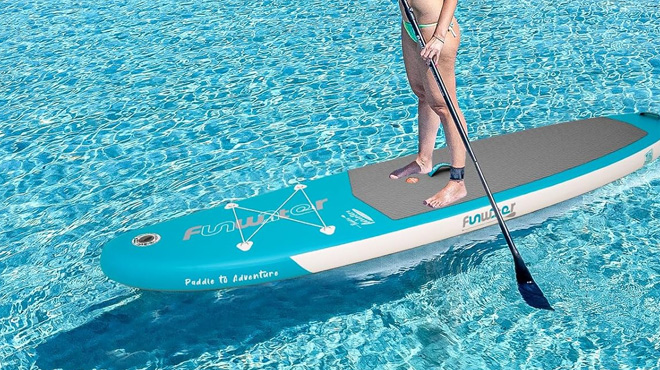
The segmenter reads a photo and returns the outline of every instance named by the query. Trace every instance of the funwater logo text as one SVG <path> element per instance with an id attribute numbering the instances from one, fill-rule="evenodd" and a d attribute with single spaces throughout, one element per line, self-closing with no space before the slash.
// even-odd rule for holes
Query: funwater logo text
<path id="1" fill-rule="evenodd" d="M 471 215 L 466 215 L 463 219 L 463 229 L 465 229 L 477 227 L 487 222 L 496 220 L 495 212 L 491 207 L 488 211 L 475 213 Z M 516 214 L 514 210 L 516 203 L 510 203 L 512 204 L 505 205 L 501 207 L 500 211 L 503 217 L 508 218 L 515 217 Z"/>
<path id="2" fill-rule="evenodd" d="M 274 210 L 268 211 L 263 211 L 256 216 L 250 216 L 238 219 L 238 224 L 234 221 L 226 221 L 215 224 L 207 225 L 199 225 L 191 227 L 184 232 L 183 241 L 189 241 L 193 235 L 198 235 L 206 237 L 216 235 L 222 232 L 231 233 L 239 228 L 242 230 L 249 228 L 258 226 L 267 221 L 274 222 L 284 218 L 293 218 L 314 212 L 314 209 L 308 203 L 291 206 L 289 209 L 282 208 L 276 215 Z M 315 201 L 315 206 L 316 210 L 322 210 L 328 198 Z M 271 219 L 271 215 L 275 214 Z"/>

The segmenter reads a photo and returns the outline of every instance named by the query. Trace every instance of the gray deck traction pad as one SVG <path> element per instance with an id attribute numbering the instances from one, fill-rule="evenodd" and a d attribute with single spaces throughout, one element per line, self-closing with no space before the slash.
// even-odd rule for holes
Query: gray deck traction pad
<path id="1" fill-rule="evenodd" d="M 609 118 L 592 118 L 583 120 L 545 126 L 474 141 L 471 145 L 492 192 L 495 193 L 550 176 L 584 164 L 620 149 L 646 136 L 646 132 L 629 124 Z M 443 171 L 433 177 L 424 174 L 412 175 L 420 180 L 416 184 L 407 183 L 405 178 L 393 180 L 388 177 L 391 172 L 408 164 L 415 160 L 417 155 L 413 154 L 392 160 L 371 165 L 348 171 L 353 195 L 394 220 L 434 211 L 422 202 L 443 188 L 449 179 L 449 171 Z M 457 203 L 465 202 L 486 195 L 473 164 L 468 155 L 465 171 L 465 179 L 468 195 Z M 446 147 L 434 151 L 432 163 L 450 162 L 449 152 Z"/>

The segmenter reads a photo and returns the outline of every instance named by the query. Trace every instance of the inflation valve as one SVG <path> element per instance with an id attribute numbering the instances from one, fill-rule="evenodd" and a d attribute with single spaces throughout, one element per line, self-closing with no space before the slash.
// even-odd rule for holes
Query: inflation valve
<path id="1" fill-rule="evenodd" d="M 133 238 L 132 243 L 134 246 L 141 247 L 145 247 L 153 245 L 159 242 L 161 238 L 159 234 L 153 233 L 146 233 L 148 234 L 143 234 L 136 236 L 138 237 Z"/>

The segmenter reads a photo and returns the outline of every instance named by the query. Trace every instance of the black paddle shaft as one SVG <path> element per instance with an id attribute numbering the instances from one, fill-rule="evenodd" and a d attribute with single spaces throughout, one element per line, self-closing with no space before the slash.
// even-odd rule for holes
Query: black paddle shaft
<path id="1" fill-rule="evenodd" d="M 446 103 L 449 111 L 461 137 L 463 143 L 475 166 L 476 170 L 496 217 L 503 235 L 507 243 L 514 260 L 516 278 L 519 290 L 525 301 L 531 306 L 536 308 L 553 310 L 540 289 L 536 284 L 515 245 L 499 208 L 486 181 L 475 154 L 471 147 L 467 133 L 458 116 L 457 111 L 444 83 L 434 62 L 432 60 L 429 64 L 435 80 Z M 413 28 L 415 34 L 421 47 L 424 48 L 426 44 L 412 10 L 407 0 L 401 0 L 404 11 Z"/>

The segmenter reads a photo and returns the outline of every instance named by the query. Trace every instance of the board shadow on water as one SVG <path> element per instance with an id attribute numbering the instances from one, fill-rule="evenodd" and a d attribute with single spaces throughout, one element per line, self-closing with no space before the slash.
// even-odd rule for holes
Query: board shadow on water
<path id="1" fill-rule="evenodd" d="M 393 324 L 393 319 L 376 308 L 381 304 L 403 298 L 409 292 L 419 290 L 423 285 L 440 277 L 461 273 L 479 264 L 489 255 L 505 247 L 504 240 L 499 237 L 467 248 L 448 249 L 457 240 L 449 240 L 368 262 L 292 280 L 225 291 L 220 294 L 212 291 L 193 293 L 143 291 L 137 299 L 103 314 L 82 326 L 55 336 L 37 348 L 37 367 L 45 369 L 55 368 L 70 369 L 93 368 L 115 369 L 146 366 L 158 360 L 159 366 L 173 366 L 189 360 L 197 359 L 212 348 L 235 354 L 242 354 L 250 347 L 269 339 L 286 329 L 315 322 L 322 322 L 336 316 L 372 309 L 374 318 L 382 320 L 385 326 Z M 107 307 L 117 303 L 117 298 L 101 305 Z M 515 232 L 519 237 L 528 231 L 520 230 Z M 91 307 L 91 311 L 103 307 Z"/>

